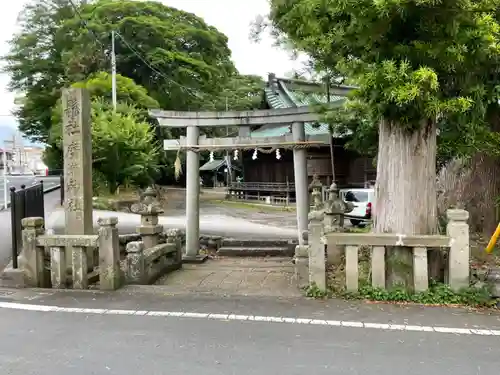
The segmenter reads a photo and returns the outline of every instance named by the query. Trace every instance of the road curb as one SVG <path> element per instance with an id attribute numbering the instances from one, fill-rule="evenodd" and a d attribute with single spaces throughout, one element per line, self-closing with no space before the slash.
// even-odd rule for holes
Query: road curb
<path id="1" fill-rule="evenodd" d="M 54 191 L 61 188 L 61 185 L 57 185 L 46 189 L 44 189 L 44 195 L 46 194 Z M 10 208 L 11 204 L 10 201 L 7 205 L 7 208 Z M 5 209 L 3 205 L 1 209 L 0 207 L 0 211 L 6 210 Z"/>
<path id="2" fill-rule="evenodd" d="M 54 191 L 61 188 L 61 185 L 57 185 L 46 189 L 44 189 L 44 194 L 46 194 Z"/>

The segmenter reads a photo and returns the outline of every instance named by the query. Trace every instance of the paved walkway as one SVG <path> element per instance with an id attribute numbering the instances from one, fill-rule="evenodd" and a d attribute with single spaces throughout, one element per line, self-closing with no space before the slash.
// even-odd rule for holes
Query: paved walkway
<path id="1" fill-rule="evenodd" d="M 156 286 L 164 293 L 174 295 L 178 294 L 209 293 L 217 295 L 264 296 L 287 297 L 297 297 L 301 295 L 294 281 L 294 268 L 290 258 L 269 257 L 265 258 L 218 258 L 209 260 L 203 264 L 183 264 L 183 269 L 169 274 L 158 281 Z"/>
<path id="2" fill-rule="evenodd" d="M 137 374 L 160 375 L 171 373 L 187 375 L 230 375 L 267 375 L 276 374 L 301 375 L 305 373 L 317 375 L 379 374 L 395 375 L 403 373 L 407 375 L 489 375 L 497 373 L 500 362 L 500 337 L 449 332 L 370 328 L 365 325 L 342 324 L 318 324 L 321 320 L 282 318 L 276 315 L 266 316 L 192 313 L 186 314 L 163 311 L 148 311 L 144 306 L 141 311 L 109 310 L 101 303 L 101 310 L 77 308 L 82 300 L 76 298 L 70 302 L 73 308 L 25 305 L 25 309 L 0 308 L 0 373 L 12 375 L 90 375 L 122 375 Z M 267 314 L 276 314 L 276 308 L 267 303 Z M 256 300 L 251 302 L 256 309 L 263 302 Z M 289 305 L 287 316 L 292 317 L 295 312 Z"/>
<path id="3" fill-rule="evenodd" d="M 0 289 L 0 311 L 5 308 L 11 309 L 56 312 L 58 307 L 63 312 L 79 312 L 83 314 L 93 314 L 155 316 L 154 312 L 164 312 L 163 316 L 179 317 L 184 314 L 188 318 L 208 318 L 208 314 L 216 314 L 213 319 L 227 319 L 229 315 L 240 316 L 283 317 L 294 318 L 289 324 L 315 324 L 314 320 L 326 321 L 331 326 L 343 326 L 351 328 L 368 328 L 376 330 L 416 331 L 420 327 L 435 327 L 426 332 L 469 334 L 462 330 L 492 330 L 491 336 L 500 336 L 500 312 L 496 310 L 473 310 L 465 308 L 429 307 L 414 305 L 401 305 L 338 300 L 317 300 L 300 297 L 283 297 L 225 296 L 196 293 L 177 295 L 165 294 L 164 289 L 150 286 L 128 286 L 115 292 L 39 289 Z M 267 319 L 268 322 L 287 323 L 287 320 Z M 448 333 L 444 328 L 455 329 Z"/>

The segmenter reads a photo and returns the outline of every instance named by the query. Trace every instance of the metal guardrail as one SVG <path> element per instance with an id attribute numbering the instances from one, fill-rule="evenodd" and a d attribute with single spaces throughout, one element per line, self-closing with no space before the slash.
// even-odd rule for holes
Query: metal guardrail
<path id="1" fill-rule="evenodd" d="M 15 186 L 10 188 L 11 227 L 12 251 L 12 265 L 14 269 L 18 269 L 18 259 L 19 251 L 22 247 L 22 219 L 28 217 L 40 217 L 44 218 L 45 214 L 44 209 L 44 189 L 43 180 L 39 184 L 26 188 L 26 186 L 22 185 L 20 190 L 16 190 Z"/>
<path id="2" fill-rule="evenodd" d="M 64 201 L 65 197 L 64 192 L 65 192 L 64 185 L 64 175 L 62 174 L 61 173 L 59 177 L 60 179 L 60 205 L 63 206 L 64 206 Z"/>

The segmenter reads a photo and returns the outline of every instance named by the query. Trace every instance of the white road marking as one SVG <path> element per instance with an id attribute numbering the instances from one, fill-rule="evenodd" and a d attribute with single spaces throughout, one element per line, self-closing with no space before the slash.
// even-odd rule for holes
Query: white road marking
<path id="1" fill-rule="evenodd" d="M 181 318 L 226 321 L 248 321 L 274 323 L 299 324 L 304 325 L 321 325 L 335 327 L 358 328 L 363 328 L 390 331 L 427 332 L 462 335 L 500 336 L 500 330 L 492 329 L 475 329 L 431 326 L 413 325 L 403 325 L 379 323 L 368 323 L 357 321 L 344 321 L 271 316 L 243 315 L 211 313 L 185 312 L 161 311 L 133 310 L 102 309 L 96 308 L 76 308 L 6 302 L 0 302 L 0 308 L 4 309 L 45 312 L 73 313 L 103 315 L 125 315 L 136 316 L 159 317 Z"/>

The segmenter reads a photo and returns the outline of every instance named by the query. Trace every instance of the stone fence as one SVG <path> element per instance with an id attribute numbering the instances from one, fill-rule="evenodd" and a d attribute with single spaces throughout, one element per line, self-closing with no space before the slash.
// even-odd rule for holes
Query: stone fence
<path id="1" fill-rule="evenodd" d="M 126 247 L 127 256 L 126 257 L 126 276 L 127 282 L 131 284 L 148 285 L 154 283 L 158 278 L 171 271 L 181 268 L 182 264 L 182 235 L 179 230 L 173 229 L 166 232 L 167 238 L 166 243 L 155 245 L 146 249 L 144 242 L 136 241 L 128 243 Z"/>
<path id="2" fill-rule="evenodd" d="M 339 246 L 345 255 L 345 268 L 346 290 L 353 292 L 358 291 L 358 252 L 361 246 L 371 247 L 371 284 L 375 287 L 386 288 L 386 268 L 385 259 L 386 247 L 404 247 L 413 253 L 413 287 L 416 292 L 427 290 L 429 283 L 427 250 L 431 248 L 439 248 L 448 253 L 448 283 L 455 291 L 469 285 L 469 259 L 470 255 L 469 242 L 468 212 L 463 210 L 447 210 L 447 235 L 414 235 L 394 234 L 346 233 L 336 232 L 324 233 L 324 212 L 319 211 L 311 212 L 308 237 L 309 241 L 308 246 L 297 246 L 295 259 L 297 279 L 300 287 L 315 284 L 320 290 L 326 290 L 326 268 L 328 256 L 327 252 L 334 251 L 339 255 Z"/>
<path id="3" fill-rule="evenodd" d="M 123 273 L 120 267 L 120 260 L 118 240 L 117 218 L 112 217 L 98 220 L 99 227 L 97 235 L 55 235 L 45 234 L 43 218 L 31 217 L 22 220 L 23 229 L 22 234 L 23 249 L 21 253 L 19 262 L 23 273 L 25 286 L 31 287 L 54 288 L 65 288 L 70 280 L 73 289 L 87 289 L 90 283 L 99 282 L 99 288 L 103 290 L 116 290 L 123 284 Z M 48 270 L 45 265 L 47 254 L 50 266 Z M 71 277 L 67 276 L 69 267 Z"/>
<path id="4" fill-rule="evenodd" d="M 91 284 L 98 283 L 101 290 L 116 290 L 126 283 L 151 283 L 167 272 L 182 267 L 182 232 L 173 229 L 163 234 L 163 227 L 157 224 L 157 215 L 141 215 L 141 224 L 137 229 L 140 235 L 119 236 L 117 227 L 118 219 L 113 217 L 98 220 L 99 227 L 97 235 L 53 235 L 45 232 L 43 218 L 26 218 L 22 220 L 23 230 L 22 234 L 23 250 L 18 258 L 24 286 L 30 287 L 87 289 Z M 127 240 L 127 256 L 123 261 L 120 252 L 120 244 Z"/>

